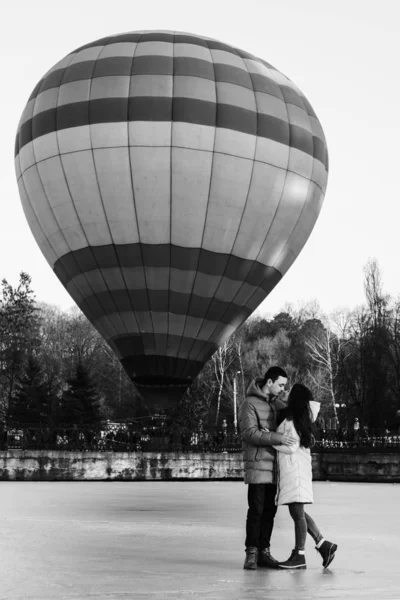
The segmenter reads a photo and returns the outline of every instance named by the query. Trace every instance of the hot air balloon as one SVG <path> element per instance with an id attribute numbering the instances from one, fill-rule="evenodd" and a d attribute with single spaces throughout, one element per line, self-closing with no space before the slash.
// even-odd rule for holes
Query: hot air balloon
<path id="1" fill-rule="evenodd" d="M 323 130 L 306 97 L 285 75 L 263 60 L 237 48 L 207 38 L 185 33 L 150 31 L 121 34 L 94 41 L 70 53 L 47 72 L 33 90 L 20 120 L 16 140 L 16 173 L 24 211 L 33 234 L 45 258 L 81 310 L 117 354 L 122 365 L 148 402 L 157 408 L 170 406 L 180 397 L 218 347 L 235 331 L 267 296 L 295 260 L 309 236 L 319 214 L 327 185 L 328 155 Z"/>

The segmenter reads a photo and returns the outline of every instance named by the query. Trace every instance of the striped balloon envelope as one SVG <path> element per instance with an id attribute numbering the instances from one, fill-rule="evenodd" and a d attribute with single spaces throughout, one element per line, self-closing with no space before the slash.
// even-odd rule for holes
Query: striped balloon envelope
<path id="1" fill-rule="evenodd" d="M 149 31 L 121 34 L 94 41 L 70 53 L 46 73 L 33 90 L 19 124 L 16 142 L 16 171 L 23 208 L 36 241 L 53 270 L 79 307 L 116 353 L 127 373 L 154 406 L 166 406 L 178 398 L 219 346 L 241 325 L 276 285 L 301 251 L 318 217 L 327 184 L 328 158 L 324 132 L 311 106 L 299 89 L 288 78 L 262 59 L 218 41 L 185 33 Z"/>

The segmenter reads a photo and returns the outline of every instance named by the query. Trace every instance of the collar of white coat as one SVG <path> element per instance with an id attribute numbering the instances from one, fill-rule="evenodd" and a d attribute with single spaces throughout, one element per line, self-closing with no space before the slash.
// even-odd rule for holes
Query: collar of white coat
<path id="1" fill-rule="evenodd" d="M 315 421 L 317 417 L 321 406 L 319 402 L 315 401 L 311 401 L 309 402 L 311 413 L 313 423 Z"/>

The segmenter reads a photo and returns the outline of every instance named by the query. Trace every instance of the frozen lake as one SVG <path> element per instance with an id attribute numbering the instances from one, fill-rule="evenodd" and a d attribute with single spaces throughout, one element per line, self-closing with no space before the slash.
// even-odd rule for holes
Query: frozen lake
<path id="1" fill-rule="evenodd" d="M 400 599 L 399 543 L 400 539 L 400 484 L 375 484 L 314 482 L 315 504 L 308 509 L 325 536 L 339 545 L 335 559 L 328 570 L 323 570 L 312 540 L 308 537 L 306 549 L 307 571 L 243 570 L 246 503 L 247 487 L 241 482 L 0 482 L 0 599 L 76 600 L 181 599 L 229 600 L 250 599 L 308 600 L 335 599 Z M 272 542 L 272 554 L 280 560 L 287 559 L 294 544 L 293 526 L 286 507 L 279 507 Z"/>

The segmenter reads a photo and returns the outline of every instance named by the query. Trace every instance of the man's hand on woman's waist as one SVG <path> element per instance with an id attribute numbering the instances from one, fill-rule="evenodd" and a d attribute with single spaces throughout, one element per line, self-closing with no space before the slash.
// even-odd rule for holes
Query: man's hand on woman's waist
<path id="1" fill-rule="evenodd" d="M 281 435 L 281 445 L 287 445 L 289 446 L 294 444 L 297 443 L 298 439 L 291 433 L 287 431 L 279 435 Z"/>
<path id="2" fill-rule="evenodd" d="M 298 441 L 296 437 L 291 433 L 287 431 L 283 433 L 274 432 L 270 432 L 271 434 L 271 445 L 292 445 L 296 443 Z M 269 432 L 269 430 L 263 427 L 262 431 Z"/>

